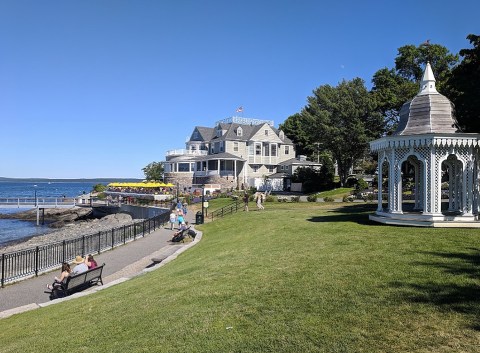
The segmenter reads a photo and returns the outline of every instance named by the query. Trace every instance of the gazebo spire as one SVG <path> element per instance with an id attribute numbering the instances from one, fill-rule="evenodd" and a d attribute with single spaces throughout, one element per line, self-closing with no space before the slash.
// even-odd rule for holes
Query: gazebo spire
<path id="1" fill-rule="evenodd" d="M 435 82 L 436 82 L 431 66 L 429 62 L 427 62 L 425 69 L 420 86 L 420 90 L 418 94 L 419 95 L 427 94 L 438 93 L 435 86 Z"/>

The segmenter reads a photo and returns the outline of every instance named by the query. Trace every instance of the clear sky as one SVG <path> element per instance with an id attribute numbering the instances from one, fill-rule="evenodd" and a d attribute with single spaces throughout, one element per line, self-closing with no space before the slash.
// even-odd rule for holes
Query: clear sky
<path id="1" fill-rule="evenodd" d="M 429 38 L 431 43 L 445 45 L 453 54 L 472 45 L 465 39 L 469 33 L 480 34 L 480 2 L 476 0 L 445 1 L 419 0 L 398 1 L 342 0 L 243 0 L 237 1 L 215 0 L 88 0 L 76 1 L 0 0 L 0 177 L 84 178 L 105 177 L 143 177 L 142 168 L 152 161 L 163 161 L 167 150 L 183 148 L 195 125 L 213 127 L 216 121 L 232 116 L 240 105 L 244 108 L 243 117 L 274 120 L 276 127 L 291 115 L 300 111 L 315 88 L 324 84 L 337 85 L 341 80 L 361 77 L 370 89 L 372 75 L 382 67 L 393 67 L 398 47 L 409 44 L 419 45 Z"/>

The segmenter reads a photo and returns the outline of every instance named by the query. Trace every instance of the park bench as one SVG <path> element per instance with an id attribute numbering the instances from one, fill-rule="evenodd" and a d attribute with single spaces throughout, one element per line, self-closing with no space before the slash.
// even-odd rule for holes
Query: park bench
<path id="1" fill-rule="evenodd" d="M 102 274 L 103 268 L 105 264 L 100 265 L 95 268 L 79 274 L 69 276 L 64 283 L 58 284 L 60 285 L 54 287 L 51 291 L 45 291 L 45 293 L 49 294 L 51 300 L 63 297 L 65 297 L 88 288 L 94 285 L 103 284 L 102 278 Z"/>

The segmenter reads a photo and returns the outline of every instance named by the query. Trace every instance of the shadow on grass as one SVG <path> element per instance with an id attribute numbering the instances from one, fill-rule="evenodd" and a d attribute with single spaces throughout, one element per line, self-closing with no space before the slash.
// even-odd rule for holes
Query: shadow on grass
<path id="1" fill-rule="evenodd" d="M 370 221 L 368 215 L 373 213 L 376 209 L 376 204 L 365 204 L 342 204 L 342 206 L 337 207 L 328 212 L 329 214 L 319 216 L 315 216 L 308 219 L 307 220 L 311 222 L 353 222 L 364 225 L 379 225 L 379 223 Z"/>
<path id="2" fill-rule="evenodd" d="M 415 266 L 422 266 L 439 268 L 449 275 L 441 283 L 432 281 L 420 284 L 418 283 L 404 284 L 396 282 L 391 284 L 392 286 L 400 289 L 400 293 L 404 299 L 414 303 L 432 304 L 445 311 L 454 311 L 465 315 L 467 321 L 471 322 L 470 327 L 475 330 L 480 331 L 480 287 L 478 280 L 480 273 L 480 249 L 472 248 L 468 248 L 473 253 L 421 252 L 426 255 L 441 258 L 439 261 L 428 262 L 419 262 L 412 264 Z M 465 277 L 476 280 L 473 284 L 471 280 L 464 280 Z"/>

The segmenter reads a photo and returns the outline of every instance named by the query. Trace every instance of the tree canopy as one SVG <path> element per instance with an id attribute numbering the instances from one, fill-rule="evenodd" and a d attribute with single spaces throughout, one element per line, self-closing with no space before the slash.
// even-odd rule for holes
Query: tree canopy
<path id="1" fill-rule="evenodd" d="M 162 163 L 160 162 L 151 162 L 151 163 L 146 166 L 147 167 L 141 168 L 144 173 L 146 180 L 151 181 L 162 181 L 163 179 L 164 167 Z"/>
<path id="2" fill-rule="evenodd" d="M 462 49 L 459 53 L 463 58 L 460 64 L 453 69 L 447 84 L 446 95 L 451 99 L 455 106 L 457 120 L 459 124 L 465 132 L 480 132 L 480 36 L 471 34 L 466 37 L 474 47 L 470 49 Z"/>

